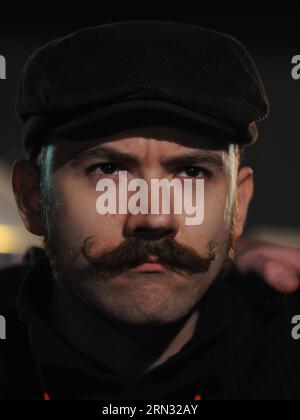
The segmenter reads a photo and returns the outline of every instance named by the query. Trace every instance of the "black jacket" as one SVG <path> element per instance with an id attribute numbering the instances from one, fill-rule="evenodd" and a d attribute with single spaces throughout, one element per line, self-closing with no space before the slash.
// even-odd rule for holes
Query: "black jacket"
<path id="1" fill-rule="evenodd" d="M 0 314 L 6 318 L 7 340 L 0 340 L 0 398 L 7 400 L 32 399 L 36 400 L 45 398 L 56 399 L 133 400 L 192 400 L 199 394 L 203 400 L 272 399 L 281 400 L 300 399 L 300 341 L 292 339 L 292 318 L 300 313 L 300 292 L 287 297 L 271 289 L 259 278 L 254 275 L 242 276 L 233 268 L 223 283 L 211 288 L 201 304 L 201 314 L 194 337 L 179 353 L 160 366 L 145 374 L 129 380 L 91 359 L 68 342 L 53 329 L 47 318 L 45 309 L 51 296 L 50 269 L 47 258 L 43 254 L 33 264 L 28 261 L 21 265 L 5 269 L 0 272 Z"/>

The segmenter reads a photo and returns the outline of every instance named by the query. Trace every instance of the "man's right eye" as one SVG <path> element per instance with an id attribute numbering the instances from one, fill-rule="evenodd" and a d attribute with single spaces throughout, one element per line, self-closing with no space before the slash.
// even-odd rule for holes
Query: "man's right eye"
<path id="1" fill-rule="evenodd" d="M 86 174 L 95 173 L 101 173 L 107 175 L 112 175 L 117 171 L 124 170 L 124 166 L 123 168 L 121 165 L 111 162 L 107 162 L 103 163 L 98 163 L 93 165 L 89 167 L 85 170 Z"/>

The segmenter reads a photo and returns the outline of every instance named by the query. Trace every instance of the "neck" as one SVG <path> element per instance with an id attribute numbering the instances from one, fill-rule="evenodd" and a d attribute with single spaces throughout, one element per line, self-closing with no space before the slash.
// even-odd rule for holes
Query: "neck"
<path id="1" fill-rule="evenodd" d="M 157 326 L 136 326 L 116 322 L 97 312 L 71 294 L 62 286 L 56 284 L 54 296 L 51 307 L 51 315 L 54 326 L 71 344 L 90 358 L 111 369 L 121 376 L 132 377 L 151 370 L 160 365 L 179 352 L 193 337 L 199 316 L 198 308 L 182 319 L 172 324 Z"/>

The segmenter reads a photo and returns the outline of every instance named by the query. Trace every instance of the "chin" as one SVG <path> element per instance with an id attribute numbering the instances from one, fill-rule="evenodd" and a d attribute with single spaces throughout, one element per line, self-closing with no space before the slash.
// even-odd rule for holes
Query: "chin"
<path id="1" fill-rule="evenodd" d="M 111 290 L 108 293 L 94 294 L 93 303 L 98 311 L 119 322 L 136 325 L 162 325 L 172 323 L 178 321 L 188 314 L 193 308 L 198 300 L 191 289 L 185 290 L 181 288 L 171 287 L 167 287 L 160 284 L 152 284 L 147 285 L 119 290 Z"/>
<path id="2" fill-rule="evenodd" d="M 178 321 L 190 313 L 205 293 L 208 288 L 211 281 L 208 276 L 202 275 L 185 276 L 172 272 L 164 273 L 126 273 L 126 275 L 112 277 L 103 281 L 95 278 L 95 277 L 80 283 L 80 288 L 76 291 L 86 303 L 99 313 L 118 322 L 137 325 L 161 325 L 173 323 Z"/>

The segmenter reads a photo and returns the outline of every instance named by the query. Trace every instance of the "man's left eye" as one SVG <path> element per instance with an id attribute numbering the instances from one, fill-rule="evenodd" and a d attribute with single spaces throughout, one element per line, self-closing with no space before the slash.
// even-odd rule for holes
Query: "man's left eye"
<path id="1" fill-rule="evenodd" d="M 209 176 L 209 171 L 203 168 L 194 166 L 187 166 L 189 167 L 185 167 L 179 174 L 179 175 L 184 174 L 181 176 L 185 176 L 193 178 L 199 177 L 202 178 Z"/>

